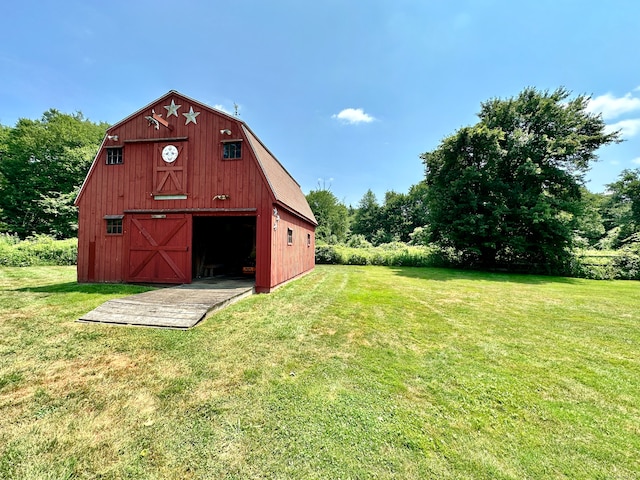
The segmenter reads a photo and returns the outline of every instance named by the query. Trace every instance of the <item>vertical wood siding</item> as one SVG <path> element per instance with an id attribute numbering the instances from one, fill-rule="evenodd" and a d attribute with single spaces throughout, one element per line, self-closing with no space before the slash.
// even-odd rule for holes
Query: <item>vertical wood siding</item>
<path id="1" fill-rule="evenodd" d="M 315 250 L 314 229 L 306 222 L 288 212 L 283 208 L 277 207 L 280 218 L 277 230 L 272 229 L 271 244 L 272 257 L 270 270 L 272 275 L 270 288 L 275 287 L 307 271 L 313 269 L 315 261 Z M 288 229 L 292 229 L 293 239 L 292 244 L 288 244 Z M 310 235 L 310 244 L 307 243 L 307 235 Z"/>

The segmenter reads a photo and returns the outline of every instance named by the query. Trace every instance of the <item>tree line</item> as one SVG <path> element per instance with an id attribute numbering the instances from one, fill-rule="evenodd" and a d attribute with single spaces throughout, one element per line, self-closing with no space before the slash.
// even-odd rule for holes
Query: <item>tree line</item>
<path id="1" fill-rule="evenodd" d="M 570 92 L 563 88 L 550 92 L 527 88 L 516 97 L 505 99 L 493 99 L 482 103 L 477 124 L 462 128 L 443 140 L 437 148 L 420 156 L 425 166 L 425 178 L 410 188 L 408 193 L 387 192 L 381 205 L 371 191 L 366 192 L 356 208 L 347 208 L 327 189 L 312 190 L 307 198 L 320 223 L 316 239 L 321 243 L 370 243 L 374 245 L 394 241 L 428 244 L 455 252 L 460 263 L 469 266 L 558 273 L 566 272 L 578 248 L 616 249 L 626 245 L 640 246 L 640 169 L 624 170 L 617 181 L 608 185 L 606 193 L 590 193 L 585 186 L 585 173 L 597 159 L 596 152 L 601 146 L 621 141 L 620 132 L 607 132 L 602 116 L 587 112 L 589 98 L 585 96 L 570 97 Z"/>
<path id="2" fill-rule="evenodd" d="M 597 158 L 598 147 L 621 141 L 619 132 L 607 132 L 601 116 L 587 112 L 589 97 L 583 96 L 571 97 L 570 92 L 562 88 L 550 92 L 527 88 L 513 98 L 488 100 L 482 103 L 477 124 L 461 128 L 446 138 L 434 149 L 419 155 L 426 172 L 406 193 L 390 191 L 379 201 L 370 189 L 356 206 L 346 206 L 326 186 L 310 191 L 306 197 L 319 223 L 316 234 L 318 244 L 377 245 L 393 242 L 433 245 L 453 251 L 469 266 L 518 268 L 523 265 L 547 271 L 561 271 L 577 248 L 613 249 L 640 244 L 640 169 L 624 170 L 604 193 L 591 193 L 585 186 L 585 173 Z M 109 124 L 91 122 L 80 113 L 66 114 L 51 108 L 38 120 L 20 119 L 14 127 L 0 125 L 0 231 L 22 238 L 42 234 L 68 239 L 77 235 L 77 212 L 73 203 Z"/>

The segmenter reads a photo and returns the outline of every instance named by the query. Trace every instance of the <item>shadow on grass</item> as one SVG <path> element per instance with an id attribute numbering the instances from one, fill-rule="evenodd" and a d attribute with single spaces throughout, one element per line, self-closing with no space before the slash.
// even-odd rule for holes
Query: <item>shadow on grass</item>
<path id="1" fill-rule="evenodd" d="M 140 285 L 122 284 L 105 284 L 91 283 L 83 284 L 76 282 L 65 282 L 63 283 L 52 284 L 33 287 L 25 287 L 9 290 L 20 292 L 49 293 L 79 293 L 109 295 L 113 294 L 122 295 L 130 295 L 144 292 L 155 289 L 153 287 Z"/>
<path id="2" fill-rule="evenodd" d="M 500 272 L 491 272 L 472 270 L 453 269 L 429 267 L 391 267 L 391 270 L 397 275 L 412 278 L 443 282 L 457 280 L 487 281 L 536 285 L 541 284 L 557 283 L 564 284 L 576 284 L 580 282 L 575 278 L 516 273 Z"/>

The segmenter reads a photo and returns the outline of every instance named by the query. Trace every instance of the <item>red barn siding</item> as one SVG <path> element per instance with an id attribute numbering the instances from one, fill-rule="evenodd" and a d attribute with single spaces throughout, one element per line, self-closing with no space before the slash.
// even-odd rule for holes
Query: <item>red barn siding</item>
<path id="1" fill-rule="evenodd" d="M 279 218 L 277 229 L 272 230 L 271 243 L 272 254 L 271 265 L 271 288 L 279 285 L 313 268 L 315 256 L 314 229 L 298 217 L 277 206 Z M 288 243 L 288 228 L 293 231 L 293 240 L 291 244 Z M 307 243 L 307 234 L 310 234 L 310 244 Z"/>
<path id="2" fill-rule="evenodd" d="M 275 177 L 277 182 L 288 182 L 280 191 L 301 195 L 295 182 L 240 120 L 219 112 L 174 92 L 170 93 L 110 128 L 107 135 L 117 135 L 118 140 L 106 138 L 91 168 L 77 201 L 79 217 L 78 280 L 84 282 L 124 282 L 128 271 L 127 242 L 130 234 L 128 218 L 132 215 L 162 211 L 166 213 L 220 215 L 251 215 L 256 217 L 256 288 L 267 291 L 287 280 L 313 268 L 313 247 L 306 247 L 306 233 L 310 231 L 313 243 L 314 219 L 304 219 L 279 207 L 281 227 L 273 230 L 273 208 L 279 200 L 267 175 Z M 154 199 L 154 185 L 159 177 L 154 177 L 154 164 L 169 168 L 175 165 L 182 169 L 185 199 L 171 200 Z M 222 159 L 222 141 L 231 139 L 242 140 L 242 159 L 229 160 Z M 105 215 L 125 215 L 123 235 L 106 235 Z M 166 165 L 160 160 L 160 151 L 168 143 L 182 149 L 174 165 Z M 123 165 L 106 165 L 107 147 L 119 146 L 123 148 Z M 153 109 L 171 123 L 171 129 L 161 125 L 157 130 L 144 119 Z M 293 246 L 286 245 L 286 224 L 300 231 Z M 166 117 L 166 108 L 172 99 L 180 106 L 179 117 Z M 183 114 L 191 108 L 200 114 L 194 123 L 186 124 Z M 226 200 L 214 199 L 214 195 L 228 195 Z M 231 130 L 231 137 L 219 132 L 225 129 Z M 308 206 L 305 200 L 301 209 L 307 212 Z"/>

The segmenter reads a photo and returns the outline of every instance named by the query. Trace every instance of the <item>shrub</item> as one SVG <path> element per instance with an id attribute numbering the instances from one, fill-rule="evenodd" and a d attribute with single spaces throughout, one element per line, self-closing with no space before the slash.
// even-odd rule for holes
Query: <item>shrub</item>
<path id="1" fill-rule="evenodd" d="M 409 234 L 410 240 L 411 245 L 428 245 L 430 236 L 430 233 L 428 227 L 416 227 L 413 232 Z"/>
<path id="2" fill-rule="evenodd" d="M 373 245 L 368 241 L 367 241 L 365 236 L 361 234 L 353 234 L 347 242 L 347 247 L 358 248 L 369 248 Z"/>
<path id="3" fill-rule="evenodd" d="M 631 243 L 620 249 L 619 254 L 614 257 L 611 263 L 611 267 L 614 273 L 614 278 L 628 280 L 640 280 L 640 243 Z"/>
<path id="4" fill-rule="evenodd" d="M 443 257 L 438 249 L 432 247 L 418 246 L 410 246 L 400 242 L 392 242 L 375 247 L 371 246 L 358 248 L 335 245 L 316 245 L 316 263 L 321 264 L 371 265 L 392 266 L 444 266 Z"/>
<path id="5" fill-rule="evenodd" d="M 15 266 L 19 267 L 30 266 L 38 266 L 75 265 L 77 261 L 77 239 L 57 240 L 49 236 L 41 235 L 30 237 L 23 241 L 21 241 L 15 236 L 8 234 L 0 234 L 0 266 Z"/>
<path id="6" fill-rule="evenodd" d="M 363 246 L 357 247 L 338 245 L 316 245 L 316 264 L 323 264 L 429 267 L 473 268 L 474 264 L 473 254 L 468 251 L 458 251 L 452 248 L 442 248 L 434 246 L 418 246 L 395 242 L 372 246 L 360 241 L 353 242 Z M 576 252 L 567 264 L 562 275 L 574 277 L 602 280 L 617 279 L 640 280 L 640 242 L 631 242 L 618 251 L 586 251 Z"/>
<path id="7" fill-rule="evenodd" d="M 351 265 L 366 265 L 370 264 L 370 262 L 367 256 L 362 253 L 358 252 L 350 252 L 348 256 L 346 264 Z"/>
<path id="8" fill-rule="evenodd" d="M 566 275 L 576 277 L 601 280 L 615 279 L 630 280 L 640 280 L 640 242 L 631 242 L 618 250 L 594 250 L 578 252 L 575 256 L 570 268 Z"/>
<path id="9" fill-rule="evenodd" d="M 343 259 L 337 250 L 339 247 L 335 245 L 316 245 L 315 252 L 315 262 L 318 264 L 340 264 L 344 263 Z"/>

